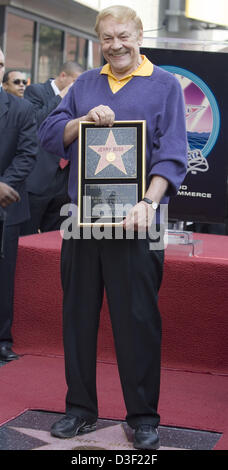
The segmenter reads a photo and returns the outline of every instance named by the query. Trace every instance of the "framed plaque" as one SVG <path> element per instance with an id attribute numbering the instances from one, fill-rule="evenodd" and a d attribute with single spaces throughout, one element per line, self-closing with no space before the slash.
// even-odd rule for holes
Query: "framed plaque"
<path id="1" fill-rule="evenodd" d="M 145 156 L 146 142 L 145 138 L 146 126 L 146 121 L 115 121 L 112 127 L 97 127 L 94 123 L 80 121 L 79 126 L 78 151 L 78 222 L 79 226 L 90 226 L 95 224 L 112 226 L 120 224 L 131 208 L 144 197 L 145 189 L 145 171 L 146 165 Z"/>

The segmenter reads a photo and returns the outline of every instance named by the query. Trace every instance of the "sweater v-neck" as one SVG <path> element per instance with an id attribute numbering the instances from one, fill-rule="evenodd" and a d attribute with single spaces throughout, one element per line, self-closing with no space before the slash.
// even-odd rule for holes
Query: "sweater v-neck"
<path id="1" fill-rule="evenodd" d="M 123 86 L 117 91 L 114 93 L 111 89 L 110 84 L 109 86 L 108 76 L 106 75 L 104 75 L 104 78 L 106 86 L 107 87 L 109 96 L 113 98 L 121 95 L 125 89 L 125 93 L 126 91 L 126 87 L 128 88 L 132 86 L 131 84 L 134 80 L 134 79 L 138 77 L 139 76 L 134 76 Z M 140 76 L 139 78 L 141 78 Z"/>

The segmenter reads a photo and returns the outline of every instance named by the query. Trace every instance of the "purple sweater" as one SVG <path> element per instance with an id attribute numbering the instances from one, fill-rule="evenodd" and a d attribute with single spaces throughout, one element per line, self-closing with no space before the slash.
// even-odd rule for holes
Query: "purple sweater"
<path id="1" fill-rule="evenodd" d="M 113 94 L 109 86 L 107 75 L 100 74 L 100 68 L 85 72 L 79 77 L 63 100 L 42 124 L 39 130 L 39 137 L 42 145 L 47 151 L 71 160 L 69 182 L 69 194 L 72 201 L 77 203 L 77 181 L 78 163 L 77 159 L 78 147 L 77 139 L 67 148 L 63 147 L 63 134 L 65 126 L 69 120 L 85 115 L 94 107 L 102 104 L 110 107 L 115 113 L 115 120 L 146 120 L 146 149 L 147 171 L 147 186 L 152 175 L 160 175 L 170 182 L 166 196 L 161 202 L 166 204 L 170 196 L 175 195 L 186 174 L 187 160 L 187 143 L 185 109 L 181 86 L 176 78 L 170 73 L 154 65 L 154 70 L 151 76 L 141 77 L 136 75 L 123 87 L 117 93 Z"/>

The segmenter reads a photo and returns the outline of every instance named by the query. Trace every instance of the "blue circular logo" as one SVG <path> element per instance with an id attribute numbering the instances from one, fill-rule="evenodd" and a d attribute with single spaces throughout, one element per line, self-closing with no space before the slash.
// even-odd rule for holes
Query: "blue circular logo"
<path id="1" fill-rule="evenodd" d="M 205 158 L 209 155 L 215 144 L 219 134 L 220 128 L 220 112 L 214 95 L 205 82 L 196 75 L 186 69 L 179 67 L 167 65 L 163 65 L 162 68 L 175 75 L 181 84 L 184 95 L 186 108 L 186 119 L 188 142 L 190 152 L 199 151 L 204 158 Z"/>

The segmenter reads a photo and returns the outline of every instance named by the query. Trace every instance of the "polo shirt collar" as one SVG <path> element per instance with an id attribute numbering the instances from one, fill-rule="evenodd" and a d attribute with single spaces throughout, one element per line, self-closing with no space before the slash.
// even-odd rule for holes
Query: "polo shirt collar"
<path id="1" fill-rule="evenodd" d="M 146 56 L 142 55 L 141 54 L 142 59 L 142 63 L 137 67 L 137 69 L 128 75 L 127 75 L 121 79 L 117 79 L 113 74 L 111 70 L 110 64 L 105 64 L 102 68 L 100 72 L 100 74 L 106 74 L 116 80 L 121 80 L 134 76 L 148 76 L 152 75 L 153 71 L 153 64 L 148 60 Z"/>

